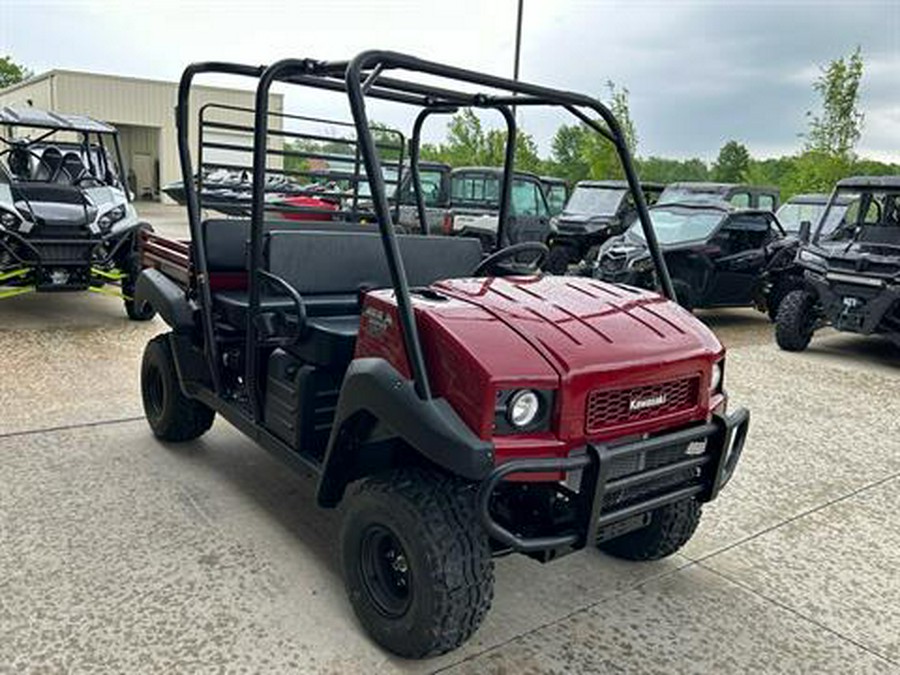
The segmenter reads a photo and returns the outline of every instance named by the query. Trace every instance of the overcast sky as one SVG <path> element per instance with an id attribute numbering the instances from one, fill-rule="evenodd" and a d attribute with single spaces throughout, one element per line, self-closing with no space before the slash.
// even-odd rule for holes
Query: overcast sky
<path id="1" fill-rule="evenodd" d="M 728 139 L 743 141 L 757 157 L 796 152 L 807 112 L 818 104 L 811 86 L 821 67 L 861 45 L 866 62 L 860 103 L 867 117 L 859 154 L 900 163 L 900 0 L 824 2 L 717 2 L 694 0 L 643 2 L 525 0 L 521 79 L 597 95 L 605 94 L 604 81 L 611 80 L 630 89 L 632 113 L 640 138 L 639 154 L 711 159 Z M 175 80 L 189 61 L 219 59 L 263 64 L 287 56 L 344 59 L 366 48 L 388 48 L 500 75 L 512 74 L 516 0 L 369 1 L 217 2 L 101 2 L 0 0 L 0 49 L 37 72 L 60 68 Z M 343 101 L 293 95 L 286 100 L 289 111 L 346 117 Z M 560 117 L 528 110 L 519 119 L 545 150 Z M 405 127 L 407 114 L 378 108 L 371 117 Z M 431 139 L 442 135 L 442 122 L 432 122 Z"/>

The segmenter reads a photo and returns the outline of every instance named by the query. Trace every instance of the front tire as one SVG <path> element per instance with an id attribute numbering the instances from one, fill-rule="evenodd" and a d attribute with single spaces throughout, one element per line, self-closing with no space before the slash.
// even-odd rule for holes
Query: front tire
<path id="1" fill-rule="evenodd" d="M 154 232 L 152 226 L 146 223 L 142 223 L 132 236 L 134 237 L 129 254 L 126 258 L 124 265 L 127 276 L 123 285 L 124 305 L 128 318 L 134 321 L 150 321 L 157 313 L 150 303 L 137 304 L 133 298 L 138 275 L 142 270 L 137 242 L 140 231 Z"/>
<path id="2" fill-rule="evenodd" d="M 776 318 L 775 335 L 778 346 L 783 350 L 796 352 L 803 351 L 809 344 L 814 331 L 817 318 L 815 309 L 816 301 L 814 295 L 805 290 L 796 290 L 787 294 L 781 302 Z"/>
<path id="3" fill-rule="evenodd" d="M 650 523 L 644 527 L 621 536 L 598 544 L 600 550 L 615 557 L 632 561 L 646 561 L 657 560 L 672 555 L 686 544 L 694 533 L 699 523 L 702 511 L 701 506 L 696 499 L 693 498 L 661 507 L 651 513 Z"/>
<path id="4" fill-rule="evenodd" d="M 346 588 L 357 617 L 374 640 L 387 650 L 407 658 L 421 658 L 451 651 L 467 640 L 477 629 L 490 607 L 493 595 L 493 564 L 488 539 L 476 517 L 475 486 L 441 473 L 410 468 L 397 470 L 364 480 L 349 500 L 342 530 L 341 552 Z"/>
<path id="5" fill-rule="evenodd" d="M 181 390 L 176 371 L 168 334 L 155 336 L 147 345 L 143 356 L 141 372 L 141 386 L 143 405 L 146 418 L 155 436 L 165 441 L 180 442 L 196 439 L 210 429 L 215 417 L 215 412 L 200 401 L 186 397 Z"/>

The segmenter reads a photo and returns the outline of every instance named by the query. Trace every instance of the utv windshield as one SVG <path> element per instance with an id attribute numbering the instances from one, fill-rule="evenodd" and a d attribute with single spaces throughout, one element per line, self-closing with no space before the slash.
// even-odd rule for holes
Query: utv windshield
<path id="1" fill-rule="evenodd" d="M 546 197 L 549 210 L 551 215 L 557 215 L 564 210 L 566 201 L 567 190 L 565 185 L 552 184 L 547 186 L 546 191 Z"/>
<path id="2" fill-rule="evenodd" d="M 650 209 L 651 222 L 660 244 L 668 245 L 691 241 L 704 240 L 709 237 L 721 222 L 725 214 L 717 211 L 693 210 L 682 208 L 657 208 Z M 636 221 L 627 231 L 628 236 L 644 242 L 644 237 L 640 222 Z"/>
<path id="3" fill-rule="evenodd" d="M 616 214 L 623 197 L 627 193 L 626 189 L 615 189 L 578 185 L 574 190 L 564 210 L 564 214 L 569 215 L 602 216 L 611 216 Z"/>
<path id="4" fill-rule="evenodd" d="M 900 245 L 900 191 L 889 190 L 841 189 L 830 201 L 826 211 L 818 225 L 815 240 L 824 242 L 831 241 L 882 241 L 887 245 Z"/>

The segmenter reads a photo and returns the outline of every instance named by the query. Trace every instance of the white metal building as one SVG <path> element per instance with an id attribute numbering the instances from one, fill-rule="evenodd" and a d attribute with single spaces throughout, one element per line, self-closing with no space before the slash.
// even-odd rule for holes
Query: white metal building
<path id="1" fill-rule="evenodd" d="M 19 107 L 29 105 L 62 113 L 81 114 L 111 123 L 119 129 L 124 164 L 131 186 L 138 198 L 160 198 L 160 186 L 181 178 L 176 137 L 174 109 L 177 92 L 177 83 L 65 70 L 52 70 L 0 91 L 0 107 L 7 106 Z M 210 102 L 252 108 L 254 97 L 253 91 L 203 86 L 195 86 L 192 91 L 192 120 L 200 106 Z M 251 145 L 250 135 L 232 132 L 216 131 L 220 138 L 203 138 L 235 145 Z M 283 111 L 283 95 L 271 94 L 270 109 L 274 114 Z M 191 147 L 196 148 L 196 124 L 191 124 Z M 280 120 L 274 117 L 270 123 L 276 128 L 280 127 Z M 248 124 L 247 117 L 241 117 L 240 124 Z M 220 161 L 206 155 L 206 161 Z"/>

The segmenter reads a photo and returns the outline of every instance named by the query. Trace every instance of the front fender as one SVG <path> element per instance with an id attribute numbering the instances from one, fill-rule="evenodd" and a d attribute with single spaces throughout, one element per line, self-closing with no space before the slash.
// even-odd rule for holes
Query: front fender
<path id="1" fill-rule="evenodd" d="M 334 506 L 340 502 L 347 484 L 358 476 L 354 469 L 359 460 L 359 454 L 366 451 L 364 439 L 353 421 L 365 418 L 377 422 L 379 426 L 388 430 L 391 436 L 402 440 L 431 462 L 454 474 L 470 480 L 482 480 L 494 467 L 493 445 L 475 435 L 444 398 L 422 400 L 416 393 L 412 382 L 406 379 L 385 360 L 377 358 L 361 358 L 351 363 L 344 378 L 326 453 L 318 491 L 318 501 L 323 506 Z"/>

